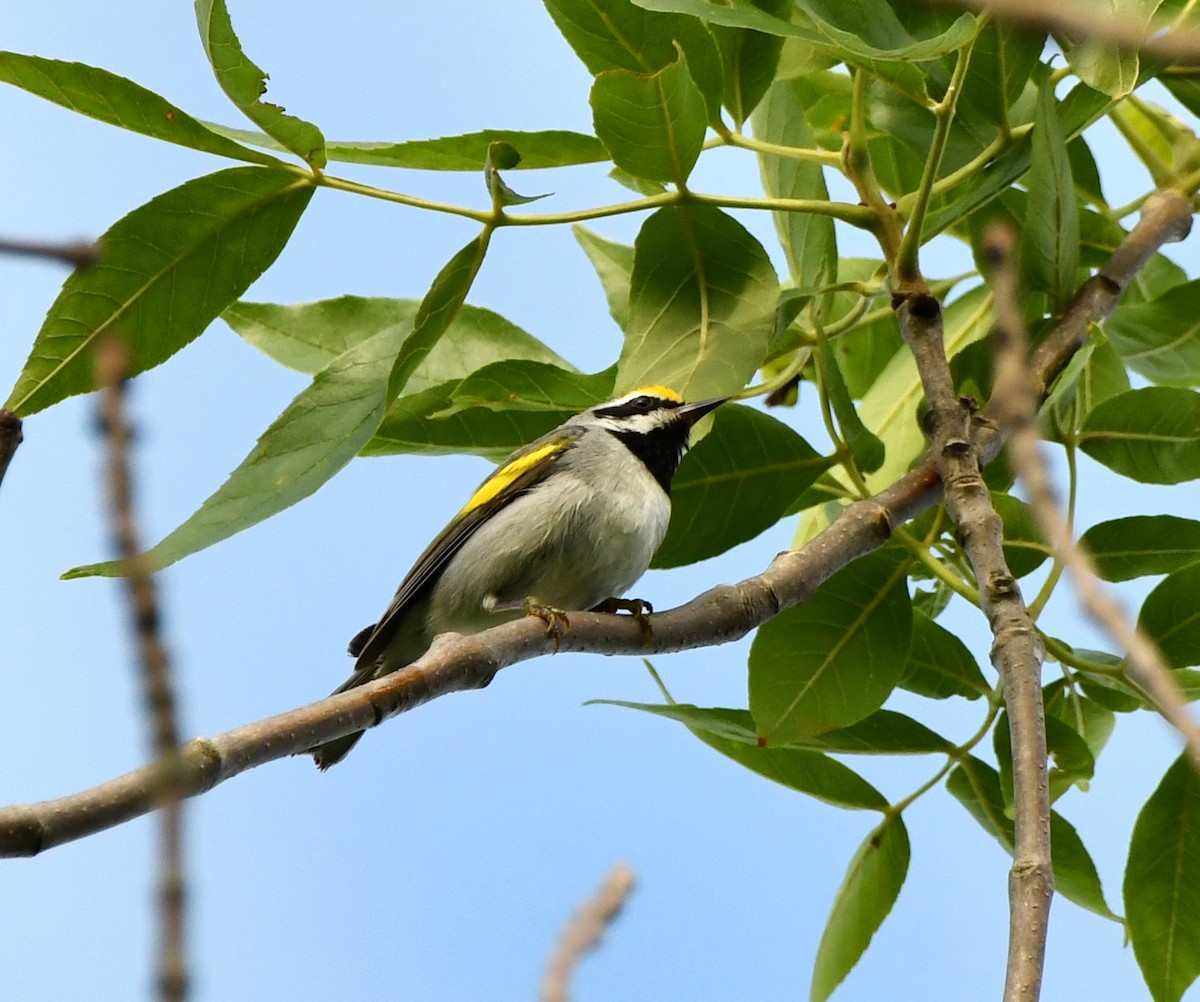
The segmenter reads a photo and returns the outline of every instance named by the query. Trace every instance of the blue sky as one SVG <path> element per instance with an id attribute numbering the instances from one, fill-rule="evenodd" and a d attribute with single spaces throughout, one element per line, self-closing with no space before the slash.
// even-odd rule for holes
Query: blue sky
<path id="1" fill-rule="evenodd" d="M 305 758 L 272 763 L 188 803 L 191 949 L 197 999 L 333 998 L 442 1000 L 531 998 L 561 923 L 618 859 L 634 867 L 639 886 L 603 949 L 578 971 L 579 1000 L 805 998 L 814 950 L 846 864 L 875 818 L 822 805 L 738 769 L 668 722 L 584 702 L 595 697 L 653 701 L 657 695 L 639 660 L 560 656 L 509 668 L 487 690 L 448 697 L 378 729 L 341 767 L 321 776 Z M 161 580 L 187 735 L 214 733 L 321 697 L 346 674 L 345 640 L 380 612 L 409 563 L 489 468 L 477 458 L 359 460 L 316 496 L 265 524 L 169 569 Z M 65 568 L 107 556 L 91 399 L 75 399 L 33 417 L 0 496 L 7 595 L 0 611 L 0 803 L 45 799 L 92 785 L 141 763 L 145 744 L 116 584 L 57 580 Z M 588 76 L 536 0 L 505 4 L 294 3 L 283 8 L 233 1 L 231 14 L 246 51 L 271 74 L 270 98 L 320 125 L 329 138 L 392 141 L 501 127 L 589 129 Z M 0 869 L 0 977 L 12 999 L 137 998 L 150 990 L 153 825 L 147 819 Z M 1007 857 L 942 790 L 907 811 L 914 860 L 897 906 L 836 999 L 998 997 L 1007 929 Z M 221 324 L 133 387 L 143 528 L 155 540 L 182 521 L 224 478 L 305 381 L 265 360 Z M 7 87 L 0 94 L 8 153 L 0 225 L 5 234 L 49 238 L 93 236 L 153 195 L 227 163 L 106 127 Z M 284 254 L 247 297 L 285 303 L 352 294 L 420 296 L 444 261 L 475 232 L 473 223 L 320 190 Z M 158 91 L 197 117 L 243 126 L 211 77 L 188 4 L 3 1 L 3 48 L 100 65 Z M 470 300 L 499 311 L 587 371 L 609 365 L 621 346 L 595 277 L 567 228 L 499 232 Z M 1090 846 L 1115 909 L 1132 820 L 1178 749 L 1161 721 L 1122 719 L 1088 794 L 1071 793 L 1061 806 Z M 1146 993 L 1120 929 L 1058 898 L 1054 907 L 1044 998 L 1138 999 Z M 0 383 L 11 384 L 64 274 L 52 264 L 0 259 L 6 330 L 0 341 Z M 724 557 L 679 571 L 650 573 L 635 591 L 662 608 L 760 569 L 791 537 L 786 524 Z M 680 700 L 745 706 L 745 644 L 659 659 L 657 665 Z M 555 191 L 547 212 L 624 197 L 599 166 L 511 179 L 518 192 Z M 1081 522 L 1180 506 L 1179 496 L 1118 489 L 1088 462 Z M 430 197 L 485 204 L 480 178 L 345 168 L 342 174 Z M 723 151 L 703 163 L 698 188 L 754 193 L 758 171 L 749 155 Z M 893 798 L 921 784 L 938 760 L 853 763 Z M 958 741 L 976 729 L 979 705 L 923 706 L 902 697 L 895 702 Z M 984 663 L 988 644 L 980 616 L 961 609 L 950 622 Z M 1063 593 L 1058 632 L 1086 647 L 1101 643 L 1075 619 Z M 606 237 L 631 241 L 640 216 L 596 225 Z M 767 218 L 742 216 L 778 260 Z M 933 274 L 961 270 L 952 247 L 930 260 Z M 1134 166 L 1117 168 L 1130 196 L 1144 189 Z M 1109 138 L 1098 137 L 1100 162 L 1123 164 Z M 1174 254 L 1195 275 L 1193 243 Z M 789 418 L 808 433 L 814 418 L 803 408 Z"/>

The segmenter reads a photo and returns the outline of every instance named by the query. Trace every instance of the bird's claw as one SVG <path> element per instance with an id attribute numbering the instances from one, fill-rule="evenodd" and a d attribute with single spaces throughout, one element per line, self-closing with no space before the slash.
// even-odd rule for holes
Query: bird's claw
<path id="1" fill-rule="evenodd" d="M 653 630 L 652 625 L 648 617 L 653 614 L 653 605 L 649 602 L 638 598 L 630 599 L 614 598 L 610 597 L 597 605 L 591 611 L 613 614 L 621 612 L 626 612 L 636 619 L 647 644 L 653 642 Z"/>
<path id="2" fill-rule="evenodd" d="M 559 609 L 551 607 L 543 603 L 535 597 L 531 596 L 525 599 L 524 606 L 526 614 L 541 619 L 546 625 L 545 634 L 547 638 L 553 638 L 556 652 L 558 652 L 562 635 L 570 629 L 570 622 L 566 613 Z"/>

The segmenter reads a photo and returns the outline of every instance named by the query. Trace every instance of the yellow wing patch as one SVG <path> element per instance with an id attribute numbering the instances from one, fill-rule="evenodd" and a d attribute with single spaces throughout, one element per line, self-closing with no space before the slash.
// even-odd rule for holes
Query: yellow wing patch
<path id="1" fill-rule="evenodd" d="M 570 444 L 570 439 L 552 442 L 516 458 L 498 469 L 480 486 L 460 512 L 461 516 L 490 501 L 499 495 L 521 476 L 551 456 L 561 451 Z"/>
<path id="2" fill-rule="evenodd" d="M 659 384 L 651 384 L 638 387 L 630 391 L 628 395 L 639 394 L 646 394 L 658 396 L 679 403 L 683 403 L 683 398 L 679 393 L 672 389 Z"/>

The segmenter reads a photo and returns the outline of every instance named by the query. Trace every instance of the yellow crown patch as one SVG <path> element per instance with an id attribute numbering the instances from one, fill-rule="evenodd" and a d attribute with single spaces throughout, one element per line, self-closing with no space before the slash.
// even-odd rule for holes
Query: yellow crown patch
<path id="1" fill-rule="evenodd" d="M 658 396 L 679 403 L 683 403 L 683 397 L 676 391 L 662 385 L 654 384 L 637 387 L 630 391 L 630 395 L 635 394 L 648 394 Z"/>

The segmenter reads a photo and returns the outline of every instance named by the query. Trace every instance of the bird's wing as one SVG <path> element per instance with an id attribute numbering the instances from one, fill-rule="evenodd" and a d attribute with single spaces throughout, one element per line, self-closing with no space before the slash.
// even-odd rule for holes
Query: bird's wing
<path id="1" fill-rule="evenodd" d="M 541 481 L 584 432 L 583 428 L 568 426 L 560 428 L 514 453 L 479 486 L 463 508 L 425 549 L 401 583 L 390 605 L 375 626 L 364 631 L 352 640 L 350 653 L 357 656 L 355 673 L 372 668 L 385 651 L 412 603 L 432 587 L 449 561 L 475 532 L 493 515 Z"/>

